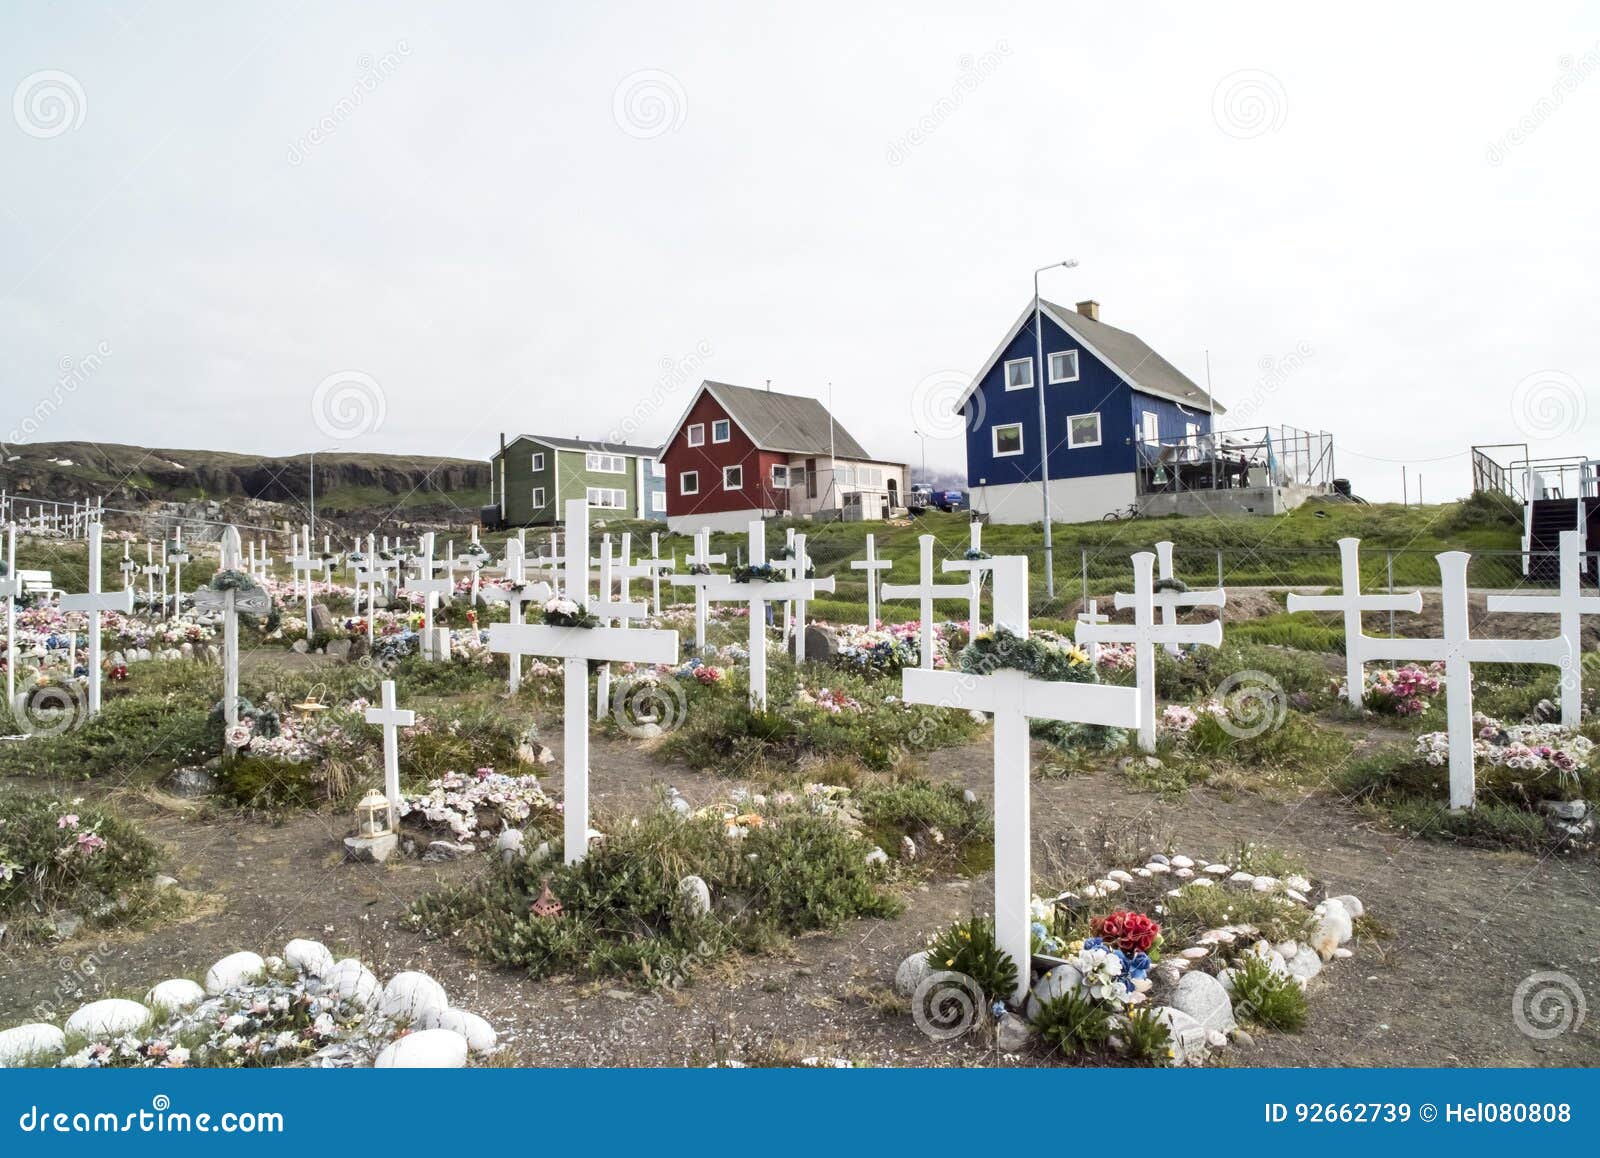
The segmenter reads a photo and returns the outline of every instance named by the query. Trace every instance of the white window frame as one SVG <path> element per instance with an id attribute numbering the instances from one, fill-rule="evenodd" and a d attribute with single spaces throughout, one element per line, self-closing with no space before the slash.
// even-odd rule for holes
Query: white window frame
<path id="1" fill-rule="evenodd" d="M 652 513 L 664 513 L 667 509 L 667 496 L 665 491 L 659 490 L 651 491 L 651 509 Z"/>
<path id="2" fill-rule="evenodd" d="M 723 485 L 723 491 L 735 491 L 743 489 L 743 469 L 741 463 L 722 467 Z M 730 486 L 729 480 L 731 471 L 736 473 L 738 481 Z"/>
<path id="3" fill-rule="evenodd" d="M 699 495 L 698 470 L 687 470 L 681 472 L 679 476 L 680 490 L 680 495 Z"/>
<path id="4" fill-rule="evenodd" d="M 626 456 L 590 451 L 585 454 L 585 469 L 593 473 L 628 474 L 628 461 Z"/>
<path id="5" fill-rule="evenodd" d="M 1099 412 L 1089 412 L 1084 414 L 1072 415 L 1067 418 L 1067 436 L 1069 449 L 1097 447 L 1102 446 L 1103 436 L 1103 422 Z M 1092 441 L 1084 440 L 1080 441 L 1075 438 L 1073 423 L 1078 420 L 1093 418 L 1095 422 L 1095 433 Z"/>
<path id="6" fill-rule="evenodd" d="M 617 510 L 625 510 L 627 505 L 627 490 L 622 488 L 586 487 L 587 506 L 594 509 Z M 602 501 L 614 497 L 614 502 Z M 597 502 L 597 496 L 602 500 Z"/>
<path id="7" fill-rule="evenodd" d="M 1141 409 L 1139 432 L 1140 442 L 1148 444 L 1158 444 L 1160 440 L 1159 421 L 1159 413 L 1153 410 Z"/>
<path id="8" fill-rule="evenodd" d="M 790 479 L 790 471 L 787 464 L 775 463 L 771 465 L 771 485 L 776 489 L 787 489 L 791 486 Z M 782 472 L 782 482 L 779 481 L 779 472 Z"/>
<path id="9" fill-rule="evenodd" d="M 540 486 L 531 488 L 531 503 L 534 508 L 543 508 L 546 504 L 546 498 L 547 488 Z"/>
<path id="10" fill-rule="evenodd" d="M 531 462 L 530 469 L 534 472 L 541 472 L 545 470 L 545 452 L 534 452 L 531 456 Z"/>
<path id="11" fill-rule="evenodd" d="M 991 449 L 993 458 L 1021 456 L 1025 453 L 1025 433 L 1021 422 L 998 424 L 991 428 Z M 1018 435 L 1018 446 L 1017 450 L 1001 452 L 998 448 L 998 435 L 1001 430 L 1007 430 L 1015 428 Z"/>
<path id="12" fill-rule="evenodd" d="M 1034 383 L 1033 367 L 1034 363 L 1032 358 L 1022 358 L 1005 361 L 1003 369 L 1003 380 L 1004 389 L 1009 392 L 1033 389 Z M 1018 385 L 1012 385 L 1010 369 L 1013 365 L 1026 365 L 1028 369 L 1028 378 L 1026 382 Z"/>
<path id="13" fill-rule="evenodd" d="M 720 419 L 712 421 L 712 440 L 714 444 L 721 444 L 731 441 L 731 419 Z"/>
<path id="14" fill-rule="evenodd" d="M 697 447 L 705 445 L 705 427 L 703 423 L 696 423 L 688 426 L 686 433 L 686 444 L 691 447 Z"/>
<path id="15" fill-rule="evenodd" d="M 1047 374 L 1049 384 L 1060 384 L 1080 381 L 1080 358 L 1079 351 L 1075 349 L 1067 349 L 1053 352 L 1047 355 Z M 1057 376 L 1055 368 L 1055 359 L 1071 356 L 1071 376 Z"/>

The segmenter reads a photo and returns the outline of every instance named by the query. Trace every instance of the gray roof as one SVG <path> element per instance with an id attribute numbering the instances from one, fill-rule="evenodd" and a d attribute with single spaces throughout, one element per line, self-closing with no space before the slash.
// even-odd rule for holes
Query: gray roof
<path id="1" fill-rule="evenodd" d="M 1063 327 L 1075 333 L 1141 389 L 1192 406 L 1224 413 L 1226 409 L 1209 397 L 1207 393 L 1136 335 L 1090 318 L 1074 310 L 1044 300 L 1041 305 Z"/>
<path id="2" fill-rule="evenodd" d="M 816 399 L 708 381 L 702 384 L 761 449 L 806 454 L 827 453 L 832 445 L 835 457 L 878 462 L 835 418 L 830 425 L 830 412 Z"/>
<path id="3" fill-rule="evenodd" d="M 596 451 L 615 454 L 653 458 L 659 457 L 660 447 L 647 447 L 614 442 L 529 434 L 520 434 L 512 441 L 527 439 L 553 448 L 586 451 Z"/>

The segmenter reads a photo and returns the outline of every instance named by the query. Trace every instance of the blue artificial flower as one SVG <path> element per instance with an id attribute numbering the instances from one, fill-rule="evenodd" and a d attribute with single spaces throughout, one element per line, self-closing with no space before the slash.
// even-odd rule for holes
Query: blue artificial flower
<path id="1" fill-rule="evenodd" d="M 1091 937 L 1084 940 L 1083 946 L 1084 950 L 1103 949 L 1107 948 L 1102 937 Z"/>
<path id="2" fill-rule="evenodd" d="M 993 1002 L 991 1009 L 992 1016 L 997 1019 L 1003 1016 L 1007 1011 L 1006 1005 L 1003 1001 L 997 1000 Z"/>

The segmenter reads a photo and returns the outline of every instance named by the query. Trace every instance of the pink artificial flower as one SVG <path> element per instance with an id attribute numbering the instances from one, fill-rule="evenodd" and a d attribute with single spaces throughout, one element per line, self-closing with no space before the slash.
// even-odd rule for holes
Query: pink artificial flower
<path id="1" fill-rule="evenodd" d="M 79 824 L 79 819 L 78 814 L 70 814 L 59 815 L 57 823 L 59 829 L 76 828 Z"/>

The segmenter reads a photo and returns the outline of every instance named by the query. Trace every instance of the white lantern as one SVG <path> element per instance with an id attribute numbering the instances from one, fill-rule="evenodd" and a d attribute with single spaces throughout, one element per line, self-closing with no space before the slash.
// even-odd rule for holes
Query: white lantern
<path id="1" fill-rule="evenodd" d="M 356 808 L 357 830 L 359 836 L 368 838 L 380 836 L 390 832 L 389 815 L 389 802 L 383 794 L 374 789 L 363 796 Z"/>

